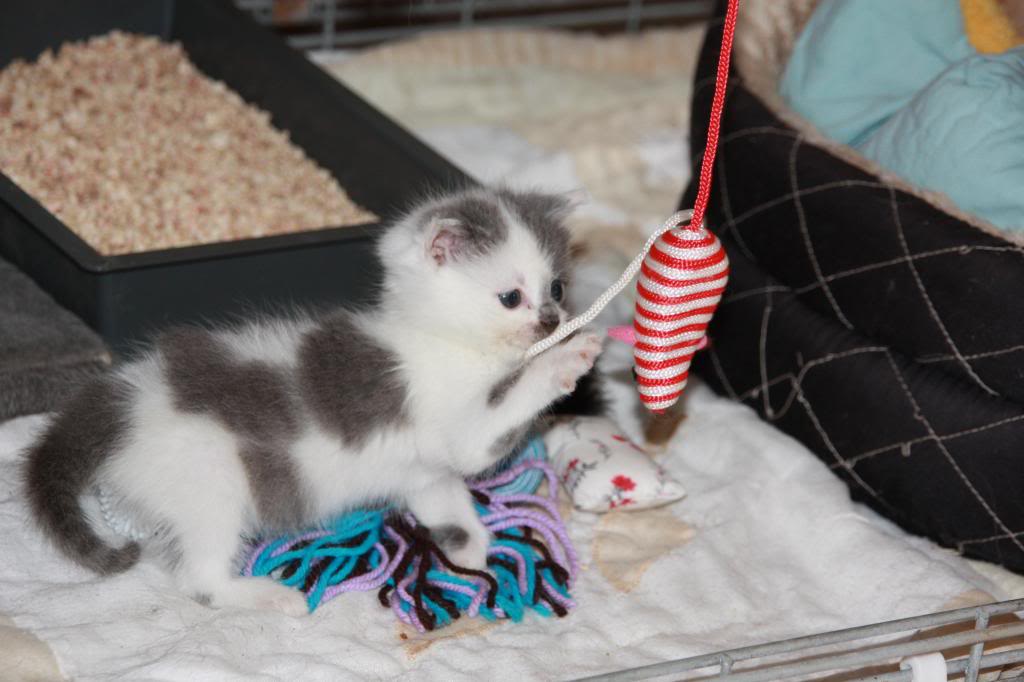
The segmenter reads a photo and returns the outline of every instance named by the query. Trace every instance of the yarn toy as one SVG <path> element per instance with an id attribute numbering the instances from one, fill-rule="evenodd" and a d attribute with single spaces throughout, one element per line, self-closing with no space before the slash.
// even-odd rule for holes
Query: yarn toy
<path id="1" fill-rule="evenodd" d="M 487 479 L 469 482 L 478 514 L 494 538 L 488 552 L 488 572 L 455 566 L 431 537 L 428 529 L 418 524 L 411 515 L 388 509 L 353 511 L 320 528 L 299 535 L 264 542 L 253 548 L 242 574 L 271 577 L 305 592 L 310 611 L 345 592 L 377 590 L 380 604 L 391 609 L 399 620 L 422 632 L 438 629 L 465 614 L 490 620 L 509 619 L 518 623 L 529 610 L 544 616 L 563 616 L 575 605 L 568 591 L 578 572 L 578 559 L 557 508 L 558 483 L 539 438 L 534 438 L 506 469 Z M 548 488 L 544 495 L 535 494 L 539 484 L 546 479 Z"/>
<path id="2" fill-rule="evenodd" d="M 731 48 L 736 24 L 739 0 L 729 0 L 725 20 L 707 139 L 694 208 L 674 215 L 650 237 L 642 250 L 617 280 L 581 315 L 563 324 L 551 335 L 528 349 L 525 357 L 530 358 L 550 348 L 597 317 L 601 310 L 638 274 L 632 341 L 634 348 L 634 371 L 641 402 L 654 412 L 663 412 L 679 399 L 687 382 L 689 366 L 695 352 L 706 344 L 706 331 L 727 284 L 729 268 L 728 258 L 718 238 L 707 229 L 703 219 L 710 194 L 713 162 L 716 151 L 728 77 Z"/>

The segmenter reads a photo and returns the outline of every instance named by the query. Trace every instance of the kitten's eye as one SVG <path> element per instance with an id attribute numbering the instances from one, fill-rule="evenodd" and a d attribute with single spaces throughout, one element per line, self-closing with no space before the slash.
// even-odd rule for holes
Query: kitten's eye
<path id="1" fill-rule="evenodd" d="M 561 302 L 564 295 L 564 286 L 561 280 L 556 279 L 552 282 L 550 291 L 552 298 L 555 302 Z"/>
<path id="2" fill-rule="evenodd" d="M 516 289 L 498 294 L 499 301 L 507 308 L 512 309 L 516 308 L 520 304 L 522 297 L 520 289 Z"/>

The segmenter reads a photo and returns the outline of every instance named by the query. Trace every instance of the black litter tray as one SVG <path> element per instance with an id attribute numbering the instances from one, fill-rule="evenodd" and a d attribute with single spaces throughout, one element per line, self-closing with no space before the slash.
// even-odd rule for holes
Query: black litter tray
<path id="1" fill-rule="evenodd" d="M 202 73 L 225 83 L 248 102 L 270 113 L 274 127 L 288 131 L 293 142 L 333 175 L 355 202 L 387 220 L 428 189 L 468 185 L 471 181 L 462 172 L 229 3 L 212 0 L 37 0 L 0 4 L 0 70 L 15 58 L 34 60 L 44 50 L 118 29 L 179 42 Z M 311 305 L 358 302 L 367 296 L 379 271 L 371 250 L 376 225 L 330 228 L 286 235 L 108 257 L 100 255 L 4 175 L 0 174 L 0 253 L 33 278 L 59 302 L 82 318 L 120 351 L 167 323 L 195 320 L 215 321 L 249 310 L 292 304 Z"/>

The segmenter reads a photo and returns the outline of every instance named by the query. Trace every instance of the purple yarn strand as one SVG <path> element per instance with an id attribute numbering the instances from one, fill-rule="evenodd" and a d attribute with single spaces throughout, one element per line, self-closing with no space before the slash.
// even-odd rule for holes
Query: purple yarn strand
<path id="1" fill-rule="evenodd" d="M 530 468 L 538 468 L 537 460 L 532 460 L 517 464 L 505 470 L 493 478 L 483 481 L 474 482 L 470 484 L 471 489 L 487 493 L 487 490 L 499 487 L 510 482 L 515 479 L 525 471 Z"/>
<path id="2" fill-rule="evenodd" d="M 384 531 L 397 546 L 394 555 L 389 558 L 385 547 L 378 542 L 374 548 L 379 552 L 382 559 L 380 565 L 371 572 L 350 579 L 326 589 L 321 601 L 326 601 L 344 592 L 372 590 L 380 588 L 389 580 L 408 549 L 408 545 L 402 536 L 386 525 Z"/>
<path id="3" fill-rule="evenodd" d="M 294 546 L 302 542 L 320 538 L 330 534 L 328 530 L 319 530 L 306 533 L 293 539 L 288 543 L 283 544 L 271 553 L 271 557 L 275 558 L 286 552 L 291 550 Z"/>
<path id="4" fill-rule="evenodd" d="M 567 609 L 575 608 L 575 603 L 572 599 L 568 598 L 561 594 L 559 590 L 549 581 L 547 577 L 544 577 L 543 580 L 546 590 L 549 596 Z"/>
<path id="5" fill-rule="evenodd" d="M 508 509 L 505 503 L 527 503 L 543 507 L 552 517 L 559 518 L 560 514 L 556 503 L 550 500 L 536 495 L 530 494 L 519 493 L 513 494 L 496 496 L 492 498 L 492 502 L 497 502 L 496 506 L 500 506 L 503 510 Z"/>
<path id="6" fill-rule="evenodd" d="M 325 589 L 321 601 L 327 601 L 344 592 L 357 591 L 364 591 L 378 588 L 386 582 L 389 576 L 390 560 L 385 547 L 378 542 L 374 547 L 381 559 L 380 564 L 370 572 L 348 579 Z"/>
<path id="7" fill-rule="evenodd" d="M 476 593 L 467 609 L 467 613 L 473 616 L 477 615 L 481 606 L 488 596 L 490 586 L 488 582 L 481 578 L 473 576 L 470 581 L 477 585 L 477 589 Z"/>
<path id="8" fill-rule="evenodd" d="M 327 530 L 318 530 L 316 531 L 311 531 L 301 536 L 291 539 L 276 549 L 270 556 L 274 558 L 289 550 L 297 544 L 303 541 L 323 536 L 329 534 Z M 244 570 L 244 575 L 251 576 L 256 563 L 259 557 L 275 540 L 268 540 L 259 544 L 251 553 L 250 558 Z"/>
<path id="9" fill-rule="evenodd" d="M 511 467 L 494 478 L 485 481 L 481 481 L 471 484 L 471 488 L 486 493 L 490 489 L 494 489 L 511 481 L 528 469 L 541 469 L 545 475 L 548 483 L 548 489 L 546 495 L 548 500 L 557 501 L 558 480 L 554 471 L 546 461 L 533 459 L 528 460 Z M 502 497 L 502 493 L 495 496 Z"/>
<path id="10" fill-rule="evenodd" d="M 474 590 L 467 586 L 439 579 L 428 579 L 429 584 L 439 587 L 471 597 L 475 597 L 479 590 Z"/>
<path id="11" fill-rule="evenodd" d="M 557 562 L 563 565 L 568 571 L 571 579 L 575 577 L 578 569 L 578 563 L 574 552 L 570 548 L 571 544 L 565 531 L 543 514 L 522 509 L 517 515 L 508 517 L 496 523 L 487 524 L 492 533 L 519 526 L 528 526 L 540 532 L 544 537 Z"/>
<path id="12" fill-rule="evenodd" d="M 398 583 L 396 591 L 400 598 L 410 604 L 414 604 L 415 600 L 408 592 L 408 586 L 414 581 L 418 571 L 419 563 L 419 559 L 415 560 L 410 568 L 409 574 Z M 413 626 L 421 633 L 427 631 L 420 621 L 415 608 L 411 608 L 407 611 L 403 611 L 398 605 L 398 601 L 395 600 L 394 604 L 398 611 L 408 616 Z"/>
<path id="13" fill-rule="evenodd" d="M 541 533 L 544 537 L 550 549 L 554 555 L 556 562 L 568 568 L 568 562 L 562 550 L 556 546 L 552 533 L 543 523 L 539 523 L 528 518 L 517 517 L 506 520 L 491 527 L 492 531 L 497 532 L 511 528 L 527 526 Z"/>

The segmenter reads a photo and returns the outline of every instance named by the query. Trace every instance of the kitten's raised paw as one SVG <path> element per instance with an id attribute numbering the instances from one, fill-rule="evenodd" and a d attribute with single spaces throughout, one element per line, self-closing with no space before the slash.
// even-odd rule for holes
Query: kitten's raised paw
<path id="1" fill-rule="evenodd" d="M 309 611 L 305 595 L 300 591 L 275 582 L 269 578 L 255 577 L 233 579 L 229 586 L 213 595 L 211 605 L 215 607 L 233 607 L 257 610 L 269 610 L 278 611 L 293 617 L 308 615 Z"/>
<path id="2" fill-rule="evenodd" d="M 602 338 L 595 333 L 582 333 L 572 338 L 560 347 L 558 355 L 555 361 L 555 371 L 554 375 L 557 388 L 562 394 L 569 394 L 575 389 L 577 381 L 592 368 L 602 349 Z"/>
<path id="3" fill-rule="evenodd" d="M 566 343 L 566 347 L 573 352 L 577 352 L 580 356 L 592 366 L 601 352 L 603 347 L 603 340 L 601 336 L 595 333 L 587 332 L 576 335 Z"/>

